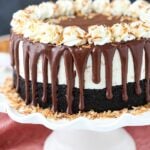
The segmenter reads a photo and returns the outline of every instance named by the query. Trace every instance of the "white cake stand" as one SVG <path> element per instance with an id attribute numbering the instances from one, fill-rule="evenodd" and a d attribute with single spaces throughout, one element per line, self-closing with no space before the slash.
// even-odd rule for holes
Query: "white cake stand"
<path id="1" fill-rule="evenodd" d="M 122 127 L 129 126 L 136 126 L 149 125 L 150 123 L 150 112 L 146 112 L 142 114 L 135 116 L 127 113 L 117 118 L 107 119 L 100 119 L 90 120 L 86 118 L 82 117 L 80 117 L 76 119 L 71 121 L 65 120 L 66 119 L 56 121 L 51 119 L 47 119 L 39 113 L 35 113 L 28 115 L 24 115 L 19 113 L 11 107 L 10 106 L 8 102 L 6 97 L 4 95 L 0 94 L 0 112 L 5 112 L 15 121 L 21 123 L 39 124 L 43 125 L 48 128 L 54 130 L 54 132 L 49 136 L 45 142 L 44 146 L 44 150 L 85 150 L 127 150 L 125 149 L 131 150 L 135 150 L 136 148 L 134 141 L 131 137 Z M 5 77 L 9 75 L 10 77 L 9 67 L 5 67 L 7 68 L 0 69 L 1 84 L 4 79 L 4 76 Z"/>
<path id="2" fill-rule="evenodd" d="M 3 112 L 7 112 L 10 117 L 11 118 L 15 121 L 21 123 L 39 124 L 43 125 L 48 128 L 54 130 L 54 132 L 49 136 L 45 142 L 44 149 L 45 150 L 50 150 L 48 149 L 55 150 L 101 150 L 99 149 L 106 150 L 135 150 L 136 148 L 134 141 L 131 137 L 122 127 L 129 126 L 136 126 L 149 125 L 150 123 L 150 112 L 146 112 L 142 114 L 135 116 L 127 113 L 117 118 L 105 119 L 100 119 L 90 120 L 86 118 L 82 117 L 80 117 L 71 121 L 64 119 L 56 121 L 51 119 L 46 119 L 43 115 L 39 113 L 35 113 L 27 115 L 20 114 L 9 105 L 7 99 L 4 95 L 0 94 L 0 111 Z"/>

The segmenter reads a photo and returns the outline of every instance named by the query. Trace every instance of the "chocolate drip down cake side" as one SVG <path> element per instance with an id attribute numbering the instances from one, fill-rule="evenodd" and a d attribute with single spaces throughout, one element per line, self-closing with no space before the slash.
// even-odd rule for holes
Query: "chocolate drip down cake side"
<path id="1" fill-rule="evenodd" d="M 17 92 L 27 105 L 32 105 L 50 109 L 54 112 L 64 112 L 70 114 L 74 114 L 80 112 L 87 112 L 92 110 L 97 113 L 110 110 L 120 110 L 124 108 L 132 109 L 132 107 L 146 105 L 150 100 L 150 4 L 146 1 L 142 0 L 138 0 L 132 3 L 128 0 L 115 0 L 111 2 L 108 0 L 59 0 L 55 3 L 49 2 L 44 2 L 38 5 L 34 5 L 18 11 L 14 14 L 11 23 L 10 51 L 11 53 L 11 64 L 13 68 L 13 86 Z"/>

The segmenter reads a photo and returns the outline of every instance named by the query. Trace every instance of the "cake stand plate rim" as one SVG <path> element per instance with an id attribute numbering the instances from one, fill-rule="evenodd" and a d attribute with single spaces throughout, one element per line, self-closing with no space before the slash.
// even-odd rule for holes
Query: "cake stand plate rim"
<path id="1" fill-rule="evenodd" d="M 4 112 L 8 114 L 11 119 L 17 122 L 27 124 L 39 124 L 43 125 L 48 128 L 54 130 L 65 129 L 65 128 L 81 130 L 87 130 L 105 132 L 111 131 L 113 130 L 127 126 L 137 126 L 150 125 L 150 111 L 138 115 L 134 115 L 127 113 L 126 113 L 117 118 L 113 118 L 107 119 L 109 118 L 101 119 L 97 119 L 91 120 L 87 118 L 83 117 L 80 117 L 76 119 L 72 120 L 62 119 L 58 120 L 50 119 L 45 118 L 42 114 L 38 113 L 34 113 L 27 115 L 22 114 L 18 112 L 11 107 L 8 102 L 7 98 L 2 94 L 0 94 L 0 100 L 1 98 L 0 105 L 0 112 Z"/>

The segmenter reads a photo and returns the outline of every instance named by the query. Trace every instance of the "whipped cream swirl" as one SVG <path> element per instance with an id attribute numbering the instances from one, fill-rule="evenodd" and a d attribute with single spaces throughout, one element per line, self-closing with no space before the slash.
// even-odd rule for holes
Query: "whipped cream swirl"
<path id="1" fill-rule="evenodd" d="M 48 43 L 55 44 L 59 45 L 62 39 L 61 40 L 62 36 L 63 28 L 61 26 L 57 25 L 52 25 L 51 23 L 51 25 L 47 23 L 37 22 L 27 22 L 24 28 L 24 32 L 23 33 L 25 38 L 29 37 L 32 41 L 38 41 L 42 43 L 46 43 L 46 44 Z"/>
<path id="2" fill-rule="evenodd" d="M 54 25 L 52 24 L 50 25 L 46 23 L 44 23 L 39 29 L 39 34 L 41 38 L 39 38 L 39 41 L 42 43 L 48 43 L 60 45 L 61 41 L 62 41 L 62 37 L 63 29 L 62 27 L 58 25 Z"/>
<path id="3" fill-rule="evenodd" d="M 138 18 L 143 10 L 147 8 L 149 5 L 150 7 L 150 5 L 147 1 L 143 0 L 136 0 L 133 4 L 132 3 L 128 9 L 124 14 L 131 17 Z"/>
<path id="4" fill-rule="evenodd" d="M 146 8 L 141 12 L 140 16 L 140 20 L 144 22 L 150 23 L 150 6 Z"/>
<path id="5" fill-rule="evenodd" d="M 107 13 L 109 11 L 110 7 L 110 0 L 94 0 L 92 4 L 92 8 L 94 12 L 99 13 Z"/>
<path id="6" fill-rule="evenodd" d="M 13 18 L 10 24 L 14 31 L 19 34 L 22 34 L 24 25 L 27 23 L 25 22 L 28 22 L 30 16 L 27 12 L 23 10 L 21 10 L 17 11 L 15 14 L 14 12 Z"/>
<path id="7" fill-rule="evenodd" d="M 74 14 L 75 11 L 74 4 L 73 0 L 58 0 L 56 3 L 57 7 L 58 5 L 59 14 L 65 16 L 75 15 Z"/>
<path id="8" fill-rule="evenodd" d="M 150 24 L 148 23 L 143 23 L 140 21 L 136 21 L 138 22 L 134 22 L 130 24 L 131 31 L 138 39 L 143 38 L 150 38 Z"/>
<path id="9" fill-rule="evenodd" d="M 120 16 L 121 15 L 126 11 L 127 11 L 128 8 L 131 4 L 130 0 L 114 0 L 111 2 L 110 11 L 111 9 L 111 14 L 115 15 L 116 16 Z"/>
<path id="10" fill-rule="evenodd" d="M 135 38 L 134 34 L 131 33 L 129 25 L 125 23 L 120 23 L 122 24 L 114 24 L 111 28 L 112 35 L 113 39 L 114 42 L 129 41 L 135 39 Z"/>
<path id="11" fill-rule="evenodd" d="M 111 33 L 108 27 L 106 27 L 102 25 L 98 26 L 99 25 L 93 25 L 95 26 L 90 26 L 88 29 L 88 40 L 89 44 L 90 44 L 94 43 L 94 45 L 103 45 L 107 43 L 110 43 L 112 41 L 111 38 Z"/>
<path id="12" fill-rule="evenodd" d="M 34 18 L 37 19 L 41 19 L 42 20 L 56 16 L 55 11 L 56 5 L 54 3 L 50 2 L 44 2 L 42 3 L 36 7 L 35 13 L 33 15 Z"/>
<path id="13" fill-rule="evenodd" d="M 78 46 L 81 45 L 86 44 L 87 41 L 86 36 L 86 32 L 80 28 L 76 26 L 68 26 L 70 27 L 65 27 L 63 33 L 63 38 L 62 42 L 64 45 L 71 46 L 76 46 L 74 45 Z"/>
<path id="14" fill-rule="evenodd" d="M 75 10 L 78 14 L 85 15 L 86 15 L 92 12 L 92 0 L 76 0 L 75 3 Z"/>

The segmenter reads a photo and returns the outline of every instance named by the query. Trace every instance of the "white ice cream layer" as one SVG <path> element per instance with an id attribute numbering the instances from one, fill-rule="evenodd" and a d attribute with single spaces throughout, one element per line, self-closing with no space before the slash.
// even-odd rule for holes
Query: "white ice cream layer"
<path id="1" fill-rule="evenodd" d="M 85 78 L 85 89 L 102 89 L 106 87 L 105 68 L 105 64 L 104 57 L 102 54 L 101 63 L 101 82 L 98 84 L 93 83 L 92 78 L 92 62 L 91 55 L 88 59 L 86 68 L 84 76 Z M 122 85 L 122 81 L 121 80 L 122 76 L 121 69 L 121 63 L 120 56 L 118 50 L 116 50 L 115 55 L 113 61 L 113 81 L 112 85 L 114 86 L 118 85 Z M 132 55 L 130 51 L 130 49 L 128 55 L 129 55 L 128 62 L 128 69 L 127 82 L 134 82 L 134 68 Z M 64 60 L 62 56 L 60 63 L 60 67 L 58 75 L 59 84 L 66 84 L 66 80 L 65 69 Z M 19 47 L 19 52 L 20 74 L 23 79 L 25 75 L 24 74 L 23 55 L 23 49 L 22 42 L 20 42 Z M 38 72 L 37 78 L 37 82 L 43 83 L 42 66 L 42 59 L 40 56 L 38 63 L 38 69 L 37 74 Z M 143 52 L 143 59 L 141 75 L 141 80 L 144 79 L 145 79 L 145 59 L 144 55 L 145 55 Z M 75 80 L 75 87 L 79 88 L 79 80 L 78 75 L 76 75 Z M 50 66 L 48 66 L 48 83 L 51 83 L 50 72 Z M 30 75 L 30 81 L 31 79 L 31 73 Z"/>

